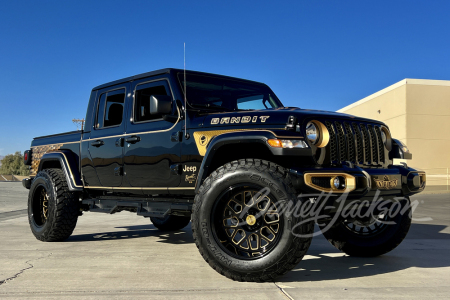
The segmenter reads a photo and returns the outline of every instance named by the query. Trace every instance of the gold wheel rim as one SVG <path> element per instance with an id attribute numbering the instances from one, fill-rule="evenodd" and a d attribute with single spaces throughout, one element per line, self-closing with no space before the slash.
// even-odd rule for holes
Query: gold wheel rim
<path id="1" fill-rule="evenodd" d="M 220 241 L 224 247 L 233 253 L 250 258 L 261 256 L 270 249 L 277 242 L 277 238 L 280 233 L 281 221 L 279 211 L 274 202 L 268 195 L 260 194 L 256 191 L 250 190 L 245 190 L 236 194 L 227 200 L 225 208 L 222 217 L 222 225 L 226 235 Z"/>
<path id="2" fill-rule="evenodd" d="M 41 210 L 42 218 L 44 224 L 48 217 L 48 195 L 44 188 L 43 190 L 42 188 L 41 192 L 40 199 L 42 211 Z"/>

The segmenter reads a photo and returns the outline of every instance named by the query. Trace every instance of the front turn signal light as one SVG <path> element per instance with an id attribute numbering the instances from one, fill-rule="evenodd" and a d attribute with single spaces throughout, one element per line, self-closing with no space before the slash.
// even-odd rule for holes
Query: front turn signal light
<path id="1" fill-rule="evenodd" d="M 268 143 L 271 147 L 280 148 L 308 148 L 308 145 L 302 140 L 288 140 L 274 139 L 270 139 L 269 138 Z"/>
<path id="2" fill-rule="evenodd" d="M 270 139 L 269 138 L 268 143 L 271 147 L 282 148 L 281 140 L 275 139 Z"/>

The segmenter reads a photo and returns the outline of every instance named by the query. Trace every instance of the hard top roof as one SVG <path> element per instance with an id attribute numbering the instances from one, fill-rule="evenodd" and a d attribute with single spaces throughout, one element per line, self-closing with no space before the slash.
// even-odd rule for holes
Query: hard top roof
<path id="1" fill-rule="evenodd" d="M 93 90 L 97 90 L 118 84 L 132 81 L 143 78 L 160 75 L 164 74 L 180 72 L 184 72 L 184 69 L 170 68 L 165 68 L 136 75 L 113 81 L 94 87 Z M 210 73 L 194 71 L 190 70 L 186 70 L 186 73 L 196 74 L 203 75 L 218 76 L 230 79 L 238 80 L 242 81 L 246 81 L 250 83 L 264 84 L 264 83 L 233 77 L 222 75 Z"/>

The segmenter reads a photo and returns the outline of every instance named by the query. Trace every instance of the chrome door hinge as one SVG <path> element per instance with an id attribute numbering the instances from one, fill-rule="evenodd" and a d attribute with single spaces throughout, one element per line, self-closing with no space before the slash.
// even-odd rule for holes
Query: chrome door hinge
<path id="1" fill-rule="evenodd" d="M 121 167 L 116 167 L 114 170 L 114 175 L 117 176 L 122 176 L 123 174 L 123 168 Z"/>
<path id="2" fill-rule="evenodd" d="M 171 137 L 171 141 L 174 142 L 180 142 L 182 139 L 182 135 L 183 135 L 181 131 L 176 132 L 172 133 Z"/>
<path id="3" fill-rule="evenodd" d="M 172 175 L 180 175 L 182 172 L 182 168 L 181 164 L 175 164 L 170 166 L 171 174 Z"/>

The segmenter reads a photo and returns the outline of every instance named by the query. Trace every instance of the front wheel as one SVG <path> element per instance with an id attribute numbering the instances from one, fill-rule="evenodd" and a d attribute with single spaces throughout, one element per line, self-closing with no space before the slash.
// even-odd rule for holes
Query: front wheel
<path id="1" fill-rule="evenodd" d="M 325 238 L 337 249 L 351 256 L 368 257 L 373 257 L 385 254 L 393 250 L 401 243 L 408 233 L 411 223 L 411 207 L 409 198 L 405 198 L 398 202 L 392 202 L 388 209 L 381 213 L 377 213 L 368 220 L 363 221 L 359 220 L 346 221 L 336 226 L 328 228 L 330 226 L 324 225 L 319 225 Z"/>
<path id="2" fill-rule="evenodd" d="M 311 243 L 313 228 L 313 222 L 304 220 L 288 212 L 288 208 L 297 205 L 298 200 L 292 186 L 289 173 L 283 168 L 273 163 L 257 159 L 248 159 L 231 162 L 217 169 L 205 180 L 195 198 L 192 216 L 192 229 L 195 242 L 201 254 L 214 270 L 231 279 L 241 281 L 271 281 L 295 267 L 301 260 L 306 253 Z"/>

